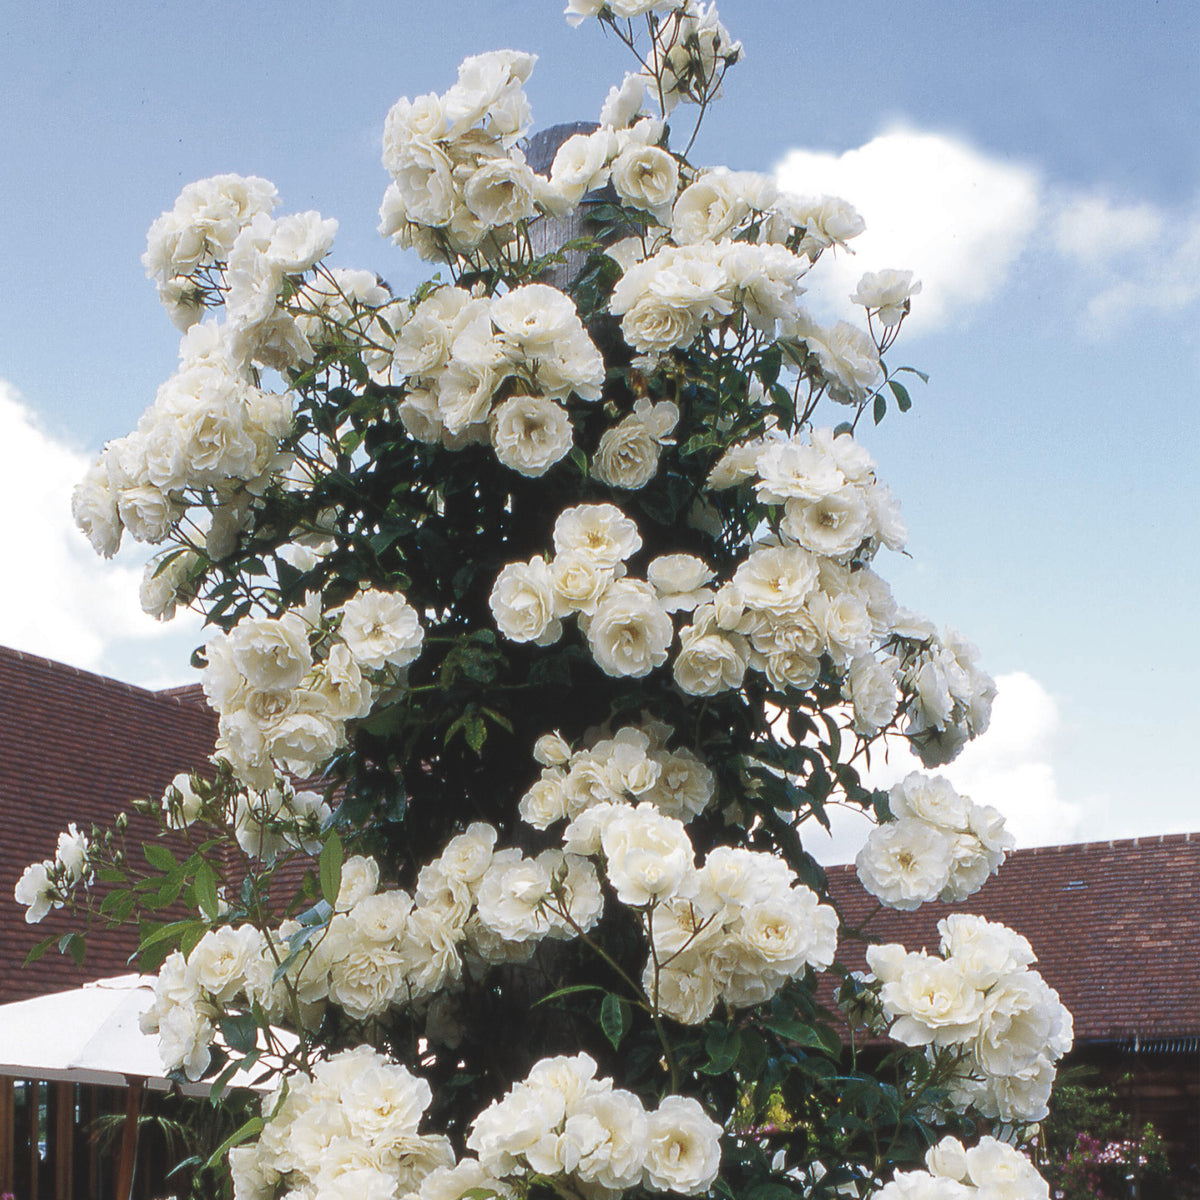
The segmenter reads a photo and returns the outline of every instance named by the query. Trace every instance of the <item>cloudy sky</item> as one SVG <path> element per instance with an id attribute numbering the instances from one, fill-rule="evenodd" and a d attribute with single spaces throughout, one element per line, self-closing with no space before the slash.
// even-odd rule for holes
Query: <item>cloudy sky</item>
<path id="1" fill-rule="evenodd" d="M 925 285 L 898 355 L 932 375 L 908 416 L 889 418 L 869 443 L 907 513 L 911 556 L 880 564 L 902 601 L 969 634 L 1001 686 L 993 730 L 947 772 L 975 798 L 1003 809 L 1024 845 L 1200 828 L 1194 730 L 1200 721 L 1192 616 L 1199 587 L 1200 164 L 1199 7 L 1191 0 L 1135 5 L 1107 0 L 725 0 L 721 16 L 747 50 L 695 151 L 694 160 L 774 173 L 791 190 L 843 194 L 860 208 L 870 226 L 825 292 L 842 297 L 866 268 L 913 267 Z M 0 537 L 8 583 L 0 598 L 5 643 L 150 686 L 184 680 L 197 626 L 157 628 L 137 611 L 137 562 L 99 563 L 68 524 L 69 487 L 107 438 L 127 433 L 175 362 L 176 338 L 138 264 L 147 226 L 189 180 L 228 170 L 271 178 L 289 210 L 316 208 L 342 222 L 334 262 L 377 270 L 403 291 L 422 279 L 421 268 L 374 234 L 384 177 L 377 154 L 384 113 L 399 95 L 446 89 L 464 55 L 507 45 L 541 55 L 529 89 L 538 125 L 591 117 L 626 67 L 622 49 L 593 27 L 569 28 L 553 2 L 292 0 L 286 7 L 215 0 L 196 6 L 132 0 L 114 9 L 70 0 L 8 16 L 0 56 L 3 251 L 0 255 Z M 882 782 L 908 768 L 899 755 L 879 769 Z"/>

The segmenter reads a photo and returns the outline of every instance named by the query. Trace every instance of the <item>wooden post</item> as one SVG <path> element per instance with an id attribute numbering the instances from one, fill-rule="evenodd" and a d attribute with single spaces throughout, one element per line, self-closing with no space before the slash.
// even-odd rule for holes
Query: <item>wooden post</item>
<path id="1" fill-rule="evenodd" d="M 130 1078 L 127 1092 L 125 1120 L 122 1132 L 116 1200 L 129 1200 L 132 1192 L 137 1149 L 138 1129 L 144 1080 L 139 1078 Z"/>
<path id="2" fill-rule="evenodd" d="M 39 1147 L 40 1131 L 40 1110 L 42 1085 L 40 1081 L 30 1079 L 27 1083 L 27 1100 L 29 1116 L 29 1140 L 28 1151 L 29 1173 L 29 1193 L 31 1198 L 37 1198 L 40 1193 L 39 1169 L 40 1163 Z"/>
<path id="3" fill-rule="evenodd" d="M 530 232 L 534 253 L 541 255 L 556 251 L 568 242 L 589 235 L 588 207 L 592 204 L 618 201 L 611 185 L 599 191 L 588 193 L 579 207 L 565 218 L 545 217 L 532 223 Z M 575 134 L 589 134 L 600 128 L 595 122 L 575 122 L 556 125 L 532 134 L 524 145 L 527 163 L 534 172 L 548 177 L 556 153 L 563 143 Z M 586 257 L 583 251 L 575 250 L 566 253 L 566 261 L 552 266 L 540 276 L 542 281 L 561 289 L 566 288 L 580 272 Z"/>
<path id="4" fill-rule="evenodd" d="M 15 1134 L 14 1123 L 15 1116 L 14 1080 L 9 1076 L 0 1077 L 0 1192 L 14 1192 L 14 1177 Z"/>
<path id="5" fill-rule="evenodd" d="M 70 1082 L 56 1082 L 53 1087 L 52 1114 L 52 1136 L 48 1139 L 54 1165 L 54 1188 L 55 1200 L 73 1200 L 73 1161 L 75 1114 L 75 1085 Z"/>

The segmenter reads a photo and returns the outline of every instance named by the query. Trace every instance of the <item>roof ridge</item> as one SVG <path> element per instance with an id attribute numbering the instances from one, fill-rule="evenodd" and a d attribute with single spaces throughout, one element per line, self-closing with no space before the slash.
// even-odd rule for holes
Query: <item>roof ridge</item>
<path id="1" fill-rule="evenodd" d="M 18 663 L 35 663 L 56 674 L 96 681 L 112 688 L 119 689 L 140 697 L 166 698 L 177 704 L 195 707 L 190 697 L 182 697 L 174 693 L 190 688 L 201 686 L 189 684 L 160 689 L 149 688 L 31 652 L 0 644 L 0 658 L 10 657 Z"/>

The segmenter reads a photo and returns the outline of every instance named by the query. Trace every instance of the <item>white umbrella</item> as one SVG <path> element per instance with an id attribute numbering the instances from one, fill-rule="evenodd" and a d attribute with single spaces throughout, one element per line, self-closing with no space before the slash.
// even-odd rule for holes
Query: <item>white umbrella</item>
<path id="1" fill-rule="evenodd" d="M 179 1083 L 166 1077 L 158 1052 L 156 1036 L 141 1033 L 138 1018 L 150 1008 L 154 999 L 154 977 L 129 974 L 88 983 L 79 988 L 0 1005 L 0 1075 L 124 1087 L 133 1079 L 143 1080 L 147 1086 L 160 1090 L 176 1088 L 189 1095 L 204 1096 L 210 1093 L 211 1083 Z M 239 1070 L 229 1082 L 229 1086 L 267 1088 L 269 1084 L 254 1084 L 254 1075 Z M 295 1038 L 284 1031 L 274 1031 L 288 1049 L 295 1045 Z"/>
<path id="2" fill-rule="evenodd" d="M 0 1076 L 126 1087 L 128 1092 L 117 1185 L 118 1200 L 127 1200 L 132 1188 L 139 1114 L 143 1087 L 165 1090 L 176 1088 L 189 1096 L 208 1096 L 212 1083 L 178 1083 L 165 1076 L 155 1037 L 140 1031 L 139 1018 L 153 1003 L 155 977 L 131 974 L 92 982 L 70 991 L 45 995 L 0 1006 Z M 238 1070 L 229 1081 L 231 1087 L 269 1088 L 269 1082 L 255 1083 L 251 1074 Z M 296 1044 L 294 1035 L 275 1029 L 274 1034 L 288 1050 Z"/>

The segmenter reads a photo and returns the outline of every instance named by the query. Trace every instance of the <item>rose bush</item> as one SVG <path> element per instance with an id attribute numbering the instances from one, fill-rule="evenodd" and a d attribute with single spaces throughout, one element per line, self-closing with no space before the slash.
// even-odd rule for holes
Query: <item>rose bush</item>
<path id="1" fill-rule="evenodd" d="M 1040 1117 L 1071 1023 L 1019 935 L 962 914 L 943 923 L 942 957 L 874 945 L 863 979 L 836 962 L 845 929 L 803 837 L 842 803 L 880 820 L 858 860 L 865 886 L 897 909 L 974 893 L 1012 847 L 1001 817 L 918 772 L 885 794 L 864 786 L 859 771 L 880 739 L 905 739 L 927 766 L 941 765 L 987 726 L 994 689 L 968 641 L 899 606 L 875 563 L 907 538 L 898 507 L 865 445 L 867 428 L 911 400 L 888 356 L 920 285 L 904 270 L 865 275 L 853 296 L 866 321 L 822 326 L 801 303 L 864 223 L 844 200 L 781 194 L 767 177 L 700 167 L 672 143 L 665 118 L 703 117 L 741 53 L 710 5 L 691 0 L 572 1 L 571 22 L 598 21 L 634 50 L 639 67 L 611 92 L 594 131 L 567 138 L 543 175 L 524 156 L 533 56 L 508 50 L 468 58 L 446 92 L 398 101 L 385 121 L 380 233 L 437 265 L 444 276 L 401 298 L 372 272 L 329 265 L 337 225 L 313 212 L 276 217 L 277 192 L 264 180 L 223 175 L 191 185 L 151 228 L 144 262 L 182 336 L 179 367 L 133 433 L 110 443 L 74 493 L 76 521 L 101 555 L 115 554 L 124 536 L 162 547 L 146 572 L 144 605 L 164 620 L 183 604 L 203 611 L 211 630 L 196 659 L 220 728 L 211 773 L 179 776 L 153 804 L 171 838 L 134 853 L 117 830 L 64 833 L 55 858 L 32 865 L 15 890 L 30 920 L 72 904 L 99 921 L 142 920 L 142 966 L 160 971 L 147 1017 L 169 1071 L 222 1081 L 235 1063 L 275 1076 L 275 1089 L 228 1156 L 235 1197 L 602 1197 L 635 1192 L 731 1196 L 1045 1194 L 1019 1150 L 979 1134 L 992 1123 L 1012 1139 Z M 576 215 L 585 234 L 560 248 L 538 226 Z M 860 1056 L 860 1041 L 890 1033 L 895 1049 L 883 1059 Z M 191 915 L 167 920 L 161 911 L 182 898 Z"/>

